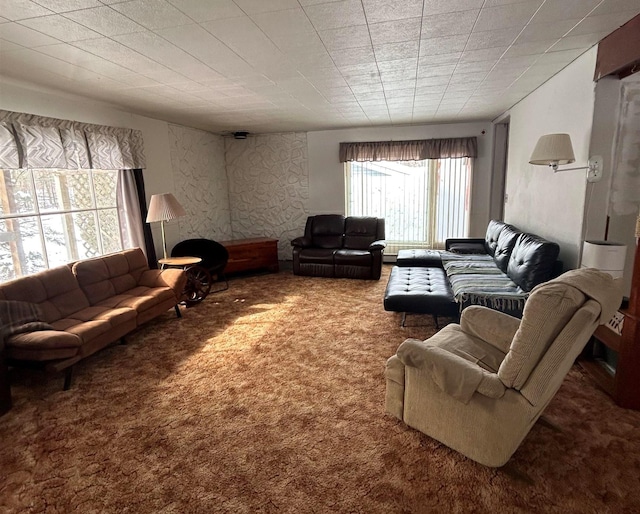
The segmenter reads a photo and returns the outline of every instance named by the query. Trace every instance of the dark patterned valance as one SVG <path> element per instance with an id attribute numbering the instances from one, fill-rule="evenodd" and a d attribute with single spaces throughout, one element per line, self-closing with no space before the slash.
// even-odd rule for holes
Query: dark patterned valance
<path id="1" fill-rule="evenodd" d="M 477 157 L 477 140 L 475 136 L 465 138 L 456 138 L 398 141 L 358 142 L 340 143 L 339 157 L 341 162 L 354 161 L 394 161 L 448 158 Z"/>
<path id="2" fill-rule="evenodd" d="M 69 169 L 145 169 L 142 135 L 140 131 L 124 128 L 110 127 L 0 110 L 0 168 L 46 168 Z"/>

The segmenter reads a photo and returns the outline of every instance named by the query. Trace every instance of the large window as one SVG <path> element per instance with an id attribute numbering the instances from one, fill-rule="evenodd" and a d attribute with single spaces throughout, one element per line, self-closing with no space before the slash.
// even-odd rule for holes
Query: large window
<path id="1" fill-rule="evenodd" d="M 472 158 L 447 158 L 409 161 L 346 162 L 346 215 L 385 217 L 386 228 L 387 254 L 393 254 L 404 248 L 443 248 L 445 239 L 452 237 L 466 237 L 468 233 Z"/>
<path id="2" fill-rule="evenodd" d="M 0 171 L 0 282 L 5 281 L 73 261 L 122 250 L 123 246 L 119 226 L 118 212 L 116 204 L 117 170 L 97 170 L 13 169 Z"/>

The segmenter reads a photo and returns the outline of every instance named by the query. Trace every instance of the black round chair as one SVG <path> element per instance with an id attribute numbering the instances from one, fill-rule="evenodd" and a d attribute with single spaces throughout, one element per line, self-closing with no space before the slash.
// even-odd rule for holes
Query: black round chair
<path id="1" fill-rule="evenodd" d="M 201 258 L 203 260 L 197 265 L 187 270 L 190 286 L 193 291 L 188 291 L 188 296 L 193 296 L 192 303 L 197 303 L 203 299 L 210 293 L 211 285 L 213 280 L 225 282 L 225 287 L 212 292 L 220 292 L 228 289 L 228 282 L 224 273 L 224 269 L 228 261 L 229 256 L 228 251 L 223 245 L 213 240 L 202 238 L 195 238 L 182 241 L 176 244 L 171 251 L 171 257 L 181 257 L 192 256 Z M 206 271 L 206 274 L 201 271 Z"/>

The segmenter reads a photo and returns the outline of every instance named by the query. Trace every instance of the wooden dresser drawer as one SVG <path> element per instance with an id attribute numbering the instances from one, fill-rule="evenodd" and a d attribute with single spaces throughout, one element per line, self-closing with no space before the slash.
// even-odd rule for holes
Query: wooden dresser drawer
<path id="1" fill-rule="evenodd" d="M 224 273 L 232 273 L 240 271 L 244 271 L 266 269 L 273 272 L 277 272 L 279 268 L 278 261 L 277 246 L 278 240 L 269 238 L 250 238 L 244 239 L 225 241 L 221 242 L 229 252 L 229 259 Z"/>

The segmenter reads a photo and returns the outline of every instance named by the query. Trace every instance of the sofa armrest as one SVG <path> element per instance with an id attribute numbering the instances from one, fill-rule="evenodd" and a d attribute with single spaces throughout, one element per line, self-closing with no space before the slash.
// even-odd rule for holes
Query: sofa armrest
<path id="1" fill-rule="evenodd" d="M 470 306 L 462 311 L 460 322 L 461 329 L 466 333 L 479 338 L 505 353 L 508 352 L 512 341 L 520 325 L 520 319 L 498 311 L 481 306 Z"/>
<path id="2" fill-rule="evenodd" d="M 177 268 L 168 268 L 170 269 L 160 270 L 154 269 L 144 271 L 140 278 L 139 285 L 150 287 L 168 287 L 172 289 L 176 295 L 177 298 L 180 298 L 185 287 L 187 278 L 185 271 Z"/>
<path id="3" fill-rule="evenodd" d="M 386 246 L 386 241 L 384 240 L 377 240 L 370 244 L 368 249 L 370 251 L 382 250 L 387 247 Z"/>
<path id="4" fill-rule="evenodd" d="M 506 389 L 495 373 L 491 373 L 477 364 L 438 346 L 432 346 L 427 342 L 414 339 L 406 339 L 397 350 L 397 357 L 407 366 L 427 371 L 437 386 L 444 392 L 460 402 L 467 404 L 475 392 L 490 392 L 492 397 L 501 397 Z M 490 386 L 480 389 L 483 382 L 488 382 Z"/>
<path id="5" fill-rule="evenodd" d="M 312 241 L 308 238 L 303 236 L 295 238 L 291 241 L 291 245 L 294 247 L 298 247 L 307 248 L 312 246 Z"/>
<path id="6" fill-rule="evenodd" d="M 445 240 L 445 250 L 453 252 L 465 254 L 467 253 L 482 254 L 486 254 L 485 243 L 485 238 L 449 238 Z"/>

